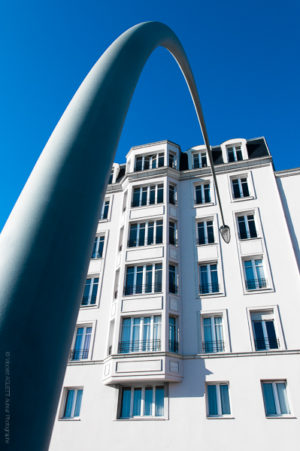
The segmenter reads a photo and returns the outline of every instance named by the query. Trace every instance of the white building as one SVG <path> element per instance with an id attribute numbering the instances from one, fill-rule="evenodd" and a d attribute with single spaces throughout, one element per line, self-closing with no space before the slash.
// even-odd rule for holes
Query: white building
<path id="1" fill-rule="evenodd" d="M 114 164 L 99 222 L 82 301 L 50 446 L 51 451 L 74 451 L 108 449 L 115 451 L 185 450 L 232 451 L 298 449 L 300 436 L 300 345 L 299 322 L 300 315 L 299 250 L 300 210 L 300 169 L 275 172 L 265 139 L 232 139 L 212 149 L 225 219 L 231 230 L 230 244 L 223 243 L 219 233 L 220 215 L 205 146 L 197 146 L 184 153 L 172 142 L 164 141 L 131 148 L 124 165 Z"/>

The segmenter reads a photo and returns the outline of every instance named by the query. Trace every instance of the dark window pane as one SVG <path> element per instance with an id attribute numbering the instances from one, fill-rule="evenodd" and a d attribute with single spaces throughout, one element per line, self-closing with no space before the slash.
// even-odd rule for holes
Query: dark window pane
<path id="1" fill-rule="evenodd" d="M 132 205 L 133 207 L 138 206 L 139 206 L 140 189 L 141 188 L 138 188 L 134 189 Z"/>
<path id="2" fill-rule="evenodd" d="M 150 186 L 150 202 L 148 203 L 152 204 L 150 205 L 155 204 L 155 186 Z"/>
<path id="3" fill-rule="evenodd" d="M 156 244 L 161 244 L 162 242 L 163 226 L 163 222 L 161 221 L 157 221 L 156 226 Z"/>
<path id="4" fill-rule="evenodd" d="M 148 234 L 147 243 L 148 245 L 152 245 L 154 242 L 154 223 L 152 222 L 151 221 L 148 225 Z"/>
<path id="5" fill-rule="evenodd" d="M 157 194 L 157 203 L 163 203 L 163 185 L 158 185 Z"/>
<path id="6" fill-rule="evenodd" d="M 238 221 L 239 231 L 240 239 L 246 239 L 247 237 L 247 233 L 246 228 L 245 219 L 242 215 L 242 217 L 238 217 Z"/>

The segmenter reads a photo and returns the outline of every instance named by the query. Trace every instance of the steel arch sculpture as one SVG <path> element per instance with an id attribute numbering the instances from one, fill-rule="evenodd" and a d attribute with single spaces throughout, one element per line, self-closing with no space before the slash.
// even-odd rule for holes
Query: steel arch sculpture
<path id="1" fill-rule="evenodd" d="M 0 321 L 1 373 L 1 387 L 9 385 L 10 391 L 1 389 L 2 396 L 1 403 L 9 409 L 1 409 L 3 439 L 9 442 L 9 450 L 43 451 L 48 448 L 67 359 L 80 303 L 80 298 L 89 261 L 100 208 L 105 192 L 108 177 L 129 105 L 141 72 L 149 56 L 157 46 L 163 46 L 169 50 L 179 65 L 188 85 L 206 144 L 211 155 L 199 99 L 193 75 L 185 53 L 177 37 L 169 27 L 157 22 L 146 22 L 130 28 L 111 44 L 91 70 L 77 91 L 49 139 L 24 188 L 3 230 L 0 243 Z"/>

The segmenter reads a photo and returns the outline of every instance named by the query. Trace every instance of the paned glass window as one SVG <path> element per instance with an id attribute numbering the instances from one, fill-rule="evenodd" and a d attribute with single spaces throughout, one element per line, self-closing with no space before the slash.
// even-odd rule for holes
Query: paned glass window
<path id="1" fill-rule="evenodd" d="M 153 316 L 145 317 L 136 317 L 124 318 L 122 324 L 121 340 L 119 346 L 119 353 L 145 352 L 160 351 L 161 349 L 161 317 L 157 315 Z"/>
<path id="2" fill-rule="evenodd" d="M 161 244 L 163 240 L 163 220 L 158 220 L 156 221 L 150 221 L 143 223 L 131 223 L 130 226 L 129 236 L 128 247 L 133 247 L 150 245 L 157 244 Z"/>
<path id="3" fill-rule="evenodd" d="M 203 348 L 204 352 L 208 353 L 223 352 L 224 348 L 223 325 L 222 316 L 204 316 L 203 319 L 203 339 L 204 337 Z"/>
<path id="4" fill-rule="evenodd" d="M 202 204 L 211 202 L 210 189 L 210 184 L 208 183 L 206 184 L 197 185 L 195 188 L 195 198 L 196 204 Z"/>
<path id="5" fill-rule="evenodd" d="M 198 244 L 200 245 L 205 244 L 214 243 L 214 238 L 213 221 L 211 220 L 205 220 L 207 221 L 202 221 L 197 223 L 198 239 Z"/>
<path id="6" fill-rule="evenodd" d="M 178 291 L 178 287 L 177 272 L 177 268 L 175 265 L 171 264 L 169 266 L 169 292 L 172 293 L 176 294 Z"/>
<path id="7" fill-rule="evenodd" d="M 132 207 L 137 207 L 155 204 L 163 203 L 163 183 L 158 185 L 154 185 L 134 188 L 133 193 L 132 203 Z"/>
<path id="8" fill-rule="evenodd" d="M 247 179 L 246 177 L 242 177 L 240 178 L 232 179 L 232 183 L 233 197 L 235 199 L 249 197 L 249 191 Z"/>
<path id="9" fill-rule="evenodd" d="M 213 264 L 209 264 L 199 265 L 200 279 L 200 294 L 207 294 L 212 293 L 219 292 L 218 274 L 217 269 L 217 264 L 215 263 L 211 263 Z"/>
<path id="10" fill-rule="evenodd" d="M 137 172 L 146 170 L 150 169 L 154 169 L 158 167 L 163 167 L 164 165 L 164 153 L 157 153 L 159 154 L 155 154 L 147 155 L 137 156 L 135 160 L 135 171 Z"/>
<path id="11" fill-rule="evenodd" d="M 82 327 L 77 327 L 75 340 L 74 347 L 71 352 L 71 360 L 81 360 L 88 359 L 89 355 L 90 341 L 91 340 L 92 328 L 91 326 L 84 326 Z"/>
<path id="12" fill-rule="evenodd" d="M 237 145 L 228 147 L 227 148 L 228 162 L 232 162 L 239 161 L 243 160 L 241 147 L 240 145 Z"/>
<path id="13" fill-rule="evenodd" d="M 157 292 L 162 292 L 162 263 L 158 263 L 154 264 L 135 266 L 128 266 L 126 273 L 126 280 L 124 292 L 125 295 L 141 294 Z"/>
<path id="14" fill-rule="evenodd" d="M 81 403 L 82 399 L 83 389 L 76 389 L 70 388 L 68 389 L 67 390 L 63 418 L 76 418 L 80 416 Z"/>
<path id="15" fill-rule="evenodd" d="M 169 221 L 169 244 L 176 245 L 177 245 L 177 225 L 175 221 Z"/>
<path id="16" fill-rule="evenodd" d="M 105 200 L 103 204 L 101 213 L 100 218 L 100 220 L 106 220 L 108 217 L 110 202 L 109 198 L 108 200 Z"/>
<path id="17" fill-rule="evenodd" d="M 267 285 L 265 276 L 264 272 L 263 263 L 262 259 L 251 259 L 243 261 L 244 265 L 245 281 L 247 291 L 248 290 L 258 290 L 266 287 Z"/>
<path id="18" fill-rule="evenodd" d="M 228 384 L 224 383 L 218 384 L 207 384 L 208 410 L 208 416 L 213 417 L 218 417 L 231 414 L 229 397 Z"/>
<path id="19" fill-rule="evenodd" d="M 177 320 L 175 317 L 171 316 L 169 318 L 169 352 L 178 352 L 178 331 Z"/>
<path id="20" fill-rule="evenodd" d="M 242 239 L 246 239 L 255 238 L 257 237 L 257 233 L 255 224 L 254 215 L 253 214 L 249 214 L 247 215 L 239 215 L 237 218 L 238 224 L 239 238 Z"/>
<path id="21" fill-rule="evenodd" d="M 169 186 L 169 203 L 175 205 L 176 203 L 176 186 L 171 184 Z"/>
<path id="22" fill-rule="evenodd" d="M 267 382 L 262 382 L 262 388 L 265 408 L 265 412 L 267 417 L 277 416 L 288 415 L 290 414 L 290 410 L 286 390 L 286 381 L 271 381 Z"/>
<path id="23" fill-rule="evenodd" d="M 91 278 L 87 278 L 86 281 L 82 299 L 81 306 L 84 306 L 95 305 L 97 297 L 97 294 L 99 282 L 99 278 L 97 277 L 93 277 Z"/>
<path id="24" fill-rule="evenodd" d="M 103 254 L 104 245 L 105 237 L 103 236 L 96 236 L 94 242 L 91 259 L 95 259 L 102 258 Z"/>
<path id="25" fill-rule="evenodd" d="M 193 169 L 204 168 L 202 167 L 207 167 L 207 159 L 206 152 L 202 152 L 198 153 L 193 153 Z"/>
<path id="26" fill-rule="evenodd" d="M 251 312 L 251 318 L 253 333 L 254 337 L 255 349 L 259 351 L 261 350 L 278 349 L 279 345 L 279 340 L 277 339 L 274 322 L 273 311 L 260 311 L 256 312 Z"/>
<path id="27" fill-rule="evenodd" d="M 125 387 L 120 390 L 121 402 L 119 419 L 126 419 L 138 417 L 164 417 L 164 386 L 147 386 L 145 387 Z"/>

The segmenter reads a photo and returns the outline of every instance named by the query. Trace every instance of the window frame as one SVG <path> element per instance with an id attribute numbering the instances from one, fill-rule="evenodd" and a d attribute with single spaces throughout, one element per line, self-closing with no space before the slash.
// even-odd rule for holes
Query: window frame
<path id="1" fill-rule="evenodd" d="M 97 260 L 105 258 L 104 257 L 105 250 L 106 240 L 107 239 L 105 234 L 97 233 L 95 236 L 93 248 L 91 258 L 89 259 L 93 260 Z M 95 244 L 97 240 L 96 249 L 96 255 L 98 255 L 99 249 L 101 247 L 100 244 L 102 239 L 103 239 L 103 243 L 101 255 L 100 257 L 96 256 L 97 257 L 93 257 Z"/>
<path id="2" fill-rule="evenodd" d="M 141 172 L 156 169 L 167 166 L 165 164 L 165 151 L 163 150 L 159 151 L 141 154 L 136 154 L 134 157 L 134 171 L 132 172 Z M 141 165 L 141 169 L 137 170 L 137 159 L 141 159 L 142 163 Z M 149 167 L 145 169 L 145 165 L 146 159 L 148 159 L 149 165 Z M 163 164 L 161 164 L 161 159 L 163 155 Z M 154 160 L 155 162 L 154 167 L 153 164 Z"/>
<path id="3" fill-rule="evenodd" d="M 207 381 L 205 385 L 206 405 L 206 418 L 209 419 L 218 419 L 233 418 L 232 411 L 232 406 L 230 392 L 230 385 L 229 381 Z M 208 386 L 216 386 L 217 407 L 218 413 L 217 415 L 210 415 L 209 412 L 209 401 Z M 225 384 L 228 388 L 228 401 L 230 412 L 229 414 L 223 414 L 222 411 L 222 403 L 221 399 L 220 386 Z"/>
<path id="4" fill-rule="evenodd" d="M 202 353 L 207 354 L 218 354 L 226 352 L 226 336 L 224 316 L 223 312 L 219 312 L 207 313 L 206 312 L 201 314 L 201 349 Z M 205 339 L 205 329 L 204 320 L 206 319 L 210 319 L 210 327 L 212 338 L 211 342 L 216 349 L 211 350 L 207 350 L 206 346 L 207 342 Z M 221 318 L 222 334 L 222 341 L 221 339 L 222 344 L 213 344 L 218 342 L 217 337 L 215 319 L 217 318 Z"/>
<path id="5" fill-rule="evenodd" d="M 160 421 L 168 419 L 168 385 L 163 383 L 150 383 L 149 384 L 131 385 L 126 385 L 119 387 L 118 402 L 117 414 L 116 419 L 122 421 Z M 122 410 L 123 396 L 123 389 L 130 389 L 130 407 L 129 409 L 130 413 L 129 417 L 121 417 Z M 156 388 L 164 388 L 163 409 L 163 415 L 155 415 L 156 403 Z M 145 392 L 147 388 L 152 388 L 152 413 L 153 415 L 145 415 Z M 134 400 L 134 389 L 141 389 L 141 399 L 140 403 L 141 415 L 133 416 Z"/>
<path id="6" fill-rule="evenodd" d="M 227 175 L 228 179 L 228 183 L 231 201 L 232 203 L 241 202 L 245 202 L 248 200 L 252 200 L 256 198 L 255 190 L 254 185 L 252 171 L 247 171 L 249 172 L 236 173 L 232 175 Z M 237 179 L 246 179 L 248 188 L 249 196 L 240 197 L 234 198 L 233 181 Z"/>
<path id="7" fill-rule="evenodd" d="M 198 150 L 200 151 L 195 151 L 191 153 L 191 157 L 192 169 L 200 169 L 208 167 L 208 162 L 209 164 L 207 153 L 205 150 Z M 197 155 L 198 165 L 199 166 L 195 165 L 195 163 L 196 157 Z M 202 163 L 204 163 L 203 160 L 205 160 L 205 164 Z"/>
<path id="8" fill-rule="evenodd" d="M 247 307 L 246 309 L 248 324 L 250 341 L 251 343 L 251 348 L 252 352 L 275 352 L 287 349 L 283 333 L 283 330 L 278 305 L 269 305 L 267 306 Z M 268 312 L 272 312 L 274 322 L 274 326 L 277 340 L 278 340 L 278 348 L 275 348 L 267 350 L 256 350 L 255 337 L 252 322 L 252 314 L 265 313 L 267 314 Z"/>
<path id="9" fill-rule="evenodd" d="M 72 345 L 70 351 L 69 365 L 71 363 L 79 364 L 86 361 L 91 361 L 93 352 L 94 343 L 96 327 L 96 320 L 91 320 L 89 321 L 81 321 L 77 322 L 75 328 L 72 341 Z M 91 327 L 91 331 L 89 345 L 87 358 L 74 359 L 70 357 L 72 356 L 72 355 L 75 350 L 75 346 L 77 335 L 77 330 L 80 328 L 88 328 L 86 327 Z"/>
<path id="10" fill-rule="evenodd" d="M 176 206 L 178 201 L 177 194 L 177 184 L 172 182 L 171 181 L 168 185 L 168 203 L 171 205 Z M 173 196 L 174 196 L 171 203 L 171 197 L 170 193 L 171 187 L 174 191 L 173 192 Z"/>
<path id="11" fill-rule="evenodd" d="M 227 163 L 232 163 L 242 161 L 244 160 L 243 155 L 242 143 L 232 143 L 234 144 L 230 144 L 226 145 L 226 151 Z M 233 158 L 235 158 L 231 161 L 229 161 L 229 149 L 233 149 Z M 237 156 L 237 151 L 239 151 L 241 156 L 240 160 Z"/>
<path id="12" fill-rule="evenodd" d="M 156 293 L 161 293 L 163 290 L 163 261 L 159 262 L 153 262 L 137 264 L 130 264 L 125 266 L 124 283 L 123 285 L 124 289 L 124 296 L 139 296 L 152 295 Z M 133 293 L 127 293 L 127 280 L 128 268 L 134 267 L 133 278 L 133 283 L 132 287 L 133 289 Z M 136 287 L 140 285 L 136 283 L 138 277 L 137 275 L 138 273 L 137 268 L 139 267 L 143 267 L 142 276 L 142 285 L 141 283 L 142 291 L 140 292 L 136 292 Z M 152 266 L 151 274 L 151 291 L 145 291 L 146 287 L 147 287 L 147 283 L 143 283 L 147 280 L 147 266 Z M 161 277 L 160 289 L 156 291 L 156 287 L 158 282 L 156 280 L 156 265 L 161 265 L 160 271 Z"/>
<path id="13" fill-rule="evenodd" d="M 60 406 L 59 418 L 57 418 L 61 421 L 80 421 L 81 419 L 82 407 L 82 400 L 83 396 L 84 388 L 83 386 L 65 386 L 67 387 L 63 387 L 62 396 Z M 81 398 L 80 402 L 79 415 L 77 416 L 65 416 L 68 398 L 68 393 L 72 390 L 76 391 L 76 397 L 72 405 L 72 410 L 71 408 L 73 415 L 75 412 L 76 405 L 78 394 L 78 392 L 81 391 Z"/>
<path id="14" fill-rule="evenodd" d="M 161 352 L 162 348 L 162 317 L 161 313 L 157 314 L 135 315 L 129 316 L 125 315 L 121 317 L 119 338 L 118 349 L 118 354 L 124 355 L 145 353 Z M 130 320 L 129 340 L 122 340 L 124 323 L 125 320 Z M 135 327 L 136 327 L 135 320 L 139 318 L 138 333 L 139 337 L 138 340 L 134 340 L 135 332 L 136 332 Z M 144 338 L 145 330 L 147 333 L 147 326 L 149 331 L 149 337 L 145 340 Z M 159 338 L 153 338 L 155 333 L 158 333 Z M 129 349 L 123 347 L 126 342 Z M 150 319 L 150 323 L 145 322 L 145 319 Z M 155 318 L 159 318 L 159 322 L 155 322 Z M 138 349 L 136 349 L 136 341 L 138 344 Z M 157 324 L 159 326 L 156 331 Z"/>
<path id="15" fill-rule="evenodd" d="M 139 208 L 143 208 L 155 205 L 163 205 L 165 202 L 165 185 L 163 181 L 159 182 L 157 182 L 152 184 L 132 186 L 131 206 L 129 207 L 135 209 Z M 141 190 L 140 191 L 139 196 L 139 200 L 138 205 L 134 205 L 134 194 L 137 189 Z M 163 197 L 162 202 L 158 202 L 158 192 L 160 187 L 162 187 L 162 195 Z M 155 187 L 154 192 L 155 190 L 154 199 L 154 203 L 150 203 L 151 195 L 151 187 Z M 142 205 L 143 190 L 146 189 L 146 203 Z"/>
<path id="16" fill-rule="evenodd" d="M 212 245 L 217 244 L 216 238 L 217 232 L 215 224 L 216 220 L 215 216 L 209 216 L 211 217 L 200 218 L 196 218 L 196 238 L 197 246 L 201 246 Z M 200 224 L 202 223 L 206 224 L 204 227 L 204 231 L 205 243 L 200 243 L 199 230 L 199 224 Z M 208 236 L 209 236 L 208 232 L 208 228 L 207 224 L 208 222 L 212 222 L 212 224 L 213 242 L 208 242 Z"/>
<path id="17" fill-rule="evenodd" d="M 270 419 L 287 418 L 292 417 L 292 412 L 290 400 L 290 397 L 288 393 L 287 379 L 274 379 L 268 380 L 260 380 L 261 384 L 262 396 L 265 414 L 266 418 Z M 275 404 L 276 414 L 272 415 L 267 413 L 267 406 L 263 388 L 263 384 L 272 384 L 272 391 L 274 403 Z M 288 413 L 281 413 L 281 409 L 279 397 L 277 384 L 282 384 L 280 383 L 285 383 L 285 397 L 286 405 L 289 411 Z"/>
<path id="18" fill-rule="evenodd" d="M 129 222 L 128 233 L 127 248 L 130 249 L 145 247 L 156 246 L 164 244 L 164 222 L 163 218 L 156 218 L 154 219 L 149 219 L 138 221 L 133 221 Z M 130 245 L 131 242 L 130 237 L 131 233 L 131 229 L 133 225 L 137 225 L 136 240 L 137 245 Z M 149 224 L 153 223 L 153 243 L 149 244 L 148 245 L 149 228 Z M 139 245 L 140 239 L 140 235 L 141 225 L 145 225 L 144 230 L 144 244 Z M 162 229 L 162 242 L 157 244 L 157 234 L 159 225 Z"/>
<path id="19" fill-rule="evenodd" d="M 241 241 L 252 240 L 260 239 L 261 237 L 261 231 L 260 231 L 258 215 L 256 209 L 252 210 L 251 210 L 240 212 L 235 212 L 235 221 L 238 239 Z M 241 237 L 240 228 L 239 218 L 240 218 L 243 217 L 245 222 L 245 226 L 247 238 L 243 238 Z M 253 220 L 255 228 L 256 234 L 256 236 L 250 237 L 251 233 L 249 225 L 249 221 L 248 218 L 249 216 L 253 216 Z M 247 218 L 246 220 L 244 219 Z"/>
<path id="20" fill-rule="evenodd" d="M 214 260 L 210 261 L 201 261 L 197 263 L 198 265 L 198 294 L 200 297 L 207 296 L 219 296 L 223 294 L 223 288 L 221 275 L 220 270 L 220 262 L 217 260 Z M 205 293 L 201 292 L 201 272 L 200 267 L 204 266 L 208 267 L 213 265 L 216 265 L 216 271 L 218 282 L 218 291 L 210 291 Z M 208 280 L 207 284 L 212 286 L 212 283 L 211 270 L 210 268 Z"/>
<path id="21" fill-rule="evenodd" d="M 100 275 L 98 274 L 88 274 L 86 278 L 86 280 L 82 297 L 80 308 L 89 308 L 96 307 L 99 305 L 100 295 L 99 297 L 100 289 Z M 89 280 L 89 279 L 94 281 L 94 279 L 98 279 L 98 283 L 95 284 L 93 283 L 90 284 L 88 299 L 88 304 L 82 304 L 84 296 L 85 289 L 87 280 Z M 95 303 L 91 303 L 90 300 L 92 299 L 93 295 L 93 291 L 94 285 L 97 285 L 97 290 L 96 294 Z"/>
<path id="22" fill-rule="evenodd" d="M 195 207 L 200 207 L 212 205 L 214 202 L 212 199 L 212 184 L 210 180 L 205 180 L 204 182 L 198 183 L 194 185 L 194 203 Z M 201 199 L 204 199 L 204 202 L 198 203 L 197 202 L 197 190 L 200 186 L 201 194 Z M 209 185 L 208 194 L 209 192 L 209 201 L 207 202 L 205 202 L 205 186 Z"/>
<path id="23" fill-rule="evenodd" d="M 245 293 L 257 293 L 266 291 L 271 289 L 270 275 L 267 266 L 266 258 L 262 254 L 258 255 L 250 255 L 242 257 L 242 264 L 243 284 Z M 251 279 L 247 279 L 245 262 L 249 262 L 247 261 L 251 261 L 251 266 L 254 276 L 253 280 L 255 281 L 255 288 L 251 289 L 248 288 L 248 284 Z M 261 260 L 261 263 L 264 277 L 258 277 L 257 265 L 252 263 L 258 261 Z M 265 286 L 260 287 L 259 284 L 260 279 L 265 282 Z"/>
<path id="24" fill-rule="evenodd" d="M 168 244 L 177 247 L 178 245 L 178 224 L 176 220 L 172 219 L 169 218 L 168 236 Z M 171 234 L 170 232 L 171 228 L 171 224 L 173 224 L 174 236 L 174 243 L 171 243 L 170 236 L 171 238 Z"/>
<path id="25" fill-rule="evenodd" d="M 111 212 L 112 197 L 106 197 L 105 198 L 103 201 L 103 203 L 100 214 L 99 222 L 103 222 L 108 221 L 110 220 Z M 104 217 L 104 213 L 107 206 L 107 213 L 105 219 Z"/>
<path id="26" fill-rule="evenodd" d="M 179 295 L 179 277 L 178 268 L 178 264 L 171 261 L 169 261 L 168 268 L 168 293 L 171 295 Z M 174 267 L 174 271 L 175 287 L 174 285 L 175 291 L 171 291 L 170 288 L 171 287 L 170 282 L 170 267 Z"/>

